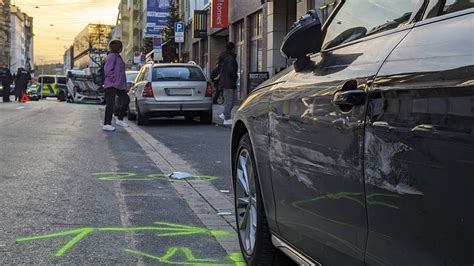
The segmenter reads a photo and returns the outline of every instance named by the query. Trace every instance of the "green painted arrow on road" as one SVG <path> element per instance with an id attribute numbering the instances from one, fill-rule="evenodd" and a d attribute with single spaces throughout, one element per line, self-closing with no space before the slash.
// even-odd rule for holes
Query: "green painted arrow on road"
<path id="1" fill-rule="evenodd" d="M 232 232 L 221 230 L 210 230 L 206 228 L 182 225 L 164 222 L 154 222 L 156 226 L 134 227 L 97 227 L 99 228 L 92 227 L 88 227 L 59 232 L 50 234 L 36 236 L 17 238 L 16 241 L 18 243 L 44 239 L 48 239 L 68 236 L 72 236 L 74 237 L 70 240 L 55 253 L 54 256 L 60 257 L 64 255 L 78 243 L 92 233 L 104 231 L 113 232 L 134 232 L 138 231 L 153 232 L 157 233 L 157 237 L 172 237 L 190 235 L 208 235 L 216 237 L 224 237 L 232 235 Z"/>

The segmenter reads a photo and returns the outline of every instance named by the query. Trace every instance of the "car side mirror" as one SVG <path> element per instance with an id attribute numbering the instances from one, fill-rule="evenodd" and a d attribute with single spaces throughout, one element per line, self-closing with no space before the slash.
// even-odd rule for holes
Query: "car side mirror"
<path id="1" fill-rule="evenodd" d="M 293 25 L 289 32 L 284 39 L 281 49 L 282 54 L 287 58 L 301 59 L 305 58 L 308 54 L 320 52 L 324 39 L 325 35 L 322 29 L 321 19 L 315 10 L 310 10 L 296 22 Z"/>

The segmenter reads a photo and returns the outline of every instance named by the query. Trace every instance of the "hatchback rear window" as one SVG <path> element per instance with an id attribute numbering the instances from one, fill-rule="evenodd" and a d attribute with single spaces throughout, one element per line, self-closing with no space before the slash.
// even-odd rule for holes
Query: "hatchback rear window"
<path id="1" fill-rule="evenodd" d="M 55 78 L 53 77 L 41 77 L 38 82 L 40 83 L 53 84 L 55 83 Z"/>
<path id="2" fill-rule="evenodd" d="M 164 67 L 154 67 L 153 70 L 152 80 L 155 81 L 206 81 L 206 79 L 202 72 L 199 68 L 195 67 L 170 66 L 169 66 Z"/>

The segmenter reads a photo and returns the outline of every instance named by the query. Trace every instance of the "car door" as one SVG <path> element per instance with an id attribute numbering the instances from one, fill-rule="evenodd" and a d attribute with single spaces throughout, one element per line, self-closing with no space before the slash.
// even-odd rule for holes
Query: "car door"
<path id="1" fill-rule="evenodd" d="M 379 1 L 362 0 L 344 2 L 328 29 L 322 52 L 311 57 L 307 65 L 298 71 L 292 71 L 289 75 L 288 81 L 274 89 L 271 100 L 270 127 L 272 131 L 269 152 L 276 205 L 276 214 L 280 237 L 296 248 L 320 263 L 332 265 L 353 265 L 362 264 L 364 260 L 367 231 L 367 220 L 364 194 L 363 165 L 363 149 L 366 102 L 365 94 L 386 57 L 407 34 L 413 25 L 409 23 L 416 5 L 417 0 L 389 1 Z M 358 103 L 343 103 L 345 97 L 358 99 Z M 335 96 L 338 100 L 339 106 L 334 102 Z"/>
<path id="2" fill-rule="evenodd" d="M 474 2 L 467 0 L 449 0 L 445 1 L 430 1 L 426 13 L 428 17 L 423 21 L 419 22 L 391 54 L 382 67 L 369 94 L 369 105 L 365 146 L 366 201 L 368 210 L 369 234 L 367 246 L 367 264 L 420 265 L 473 265 L 474 261 L 474 73 Z"/>

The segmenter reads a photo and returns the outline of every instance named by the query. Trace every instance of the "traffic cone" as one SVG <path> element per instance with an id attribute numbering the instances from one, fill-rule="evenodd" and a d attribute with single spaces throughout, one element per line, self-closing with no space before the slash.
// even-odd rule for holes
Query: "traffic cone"
<path id="1" fill-rule="evenodd" d="M 25 103 L 30 101 L 29 97 L 23 92 L 22 93 L 21 97 L 20 102 Z"/>

